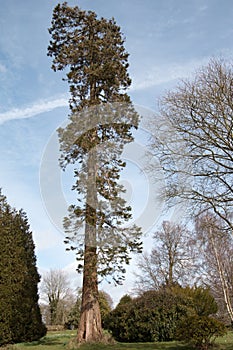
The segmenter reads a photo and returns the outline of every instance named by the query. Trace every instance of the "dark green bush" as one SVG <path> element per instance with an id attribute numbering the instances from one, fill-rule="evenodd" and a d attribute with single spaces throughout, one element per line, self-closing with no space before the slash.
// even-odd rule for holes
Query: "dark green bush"
<path id="1" fill-rule="evenodd" d="M 130 342 L 140 342 L 163 341 L 173 340 L 176 329 L 177 321 L 181 319 L 186 311 L 186 307 L 182 303 L 182 301 L 179 296 L 175 295 L 168 290 L 163 289 L 159 291 L 150 291 L 146 292 L 141 296 L 132 300 L 127 303 L 119 303 L 115 310 L 112 311 L 106 321 L 107 328 L 111 331 L 114 338 L 119 341 Z"/>
<path id="2" fill-rule="evenodd" d="M 119 341 L 123 341 L 127 342 L 127 339 L 130 339 L 129 328 L 130 323 L 129 320 L 129 313 L 132 306 L 132 302 L 131 297 L 125 304 L 124 302 L 123 297 L 121 300 L 123 300 L 122 304 L 121 305 L 121 301 L 119 303 L 115 309 L 109 313 L 105 320 L 105 328 L 111 331 L 114 338 Z"/>
<path id="3" fill-rule="evenodd" d="M 216 335 L 221 334 L 225 326 L 208 316 L 217 312 L 217 304 L 208 289 L 200 288 L 191 288 L 189 287 L 183 288 L 176 286 L 171 288 L 164 287 L 157 291 L 148 291 L 144 293 L 139 297 L 134 299 L 124 296 L 115 309 L 110 313 L 105 322 L 105 326 L 112 334 L 116 340 L 124 342 L 141 342 L 168 341 L 180 339 L 182 334 L 184 334 L 184 340 L 191 341 L 197 344 L 205 344 Z M 190 324 L 191 333 L 183 331 L 188 327 L 188 321 Z M 196 324 L 192 329 L 192 322 Z M 194 332 L 196 326 L 196 333 Z"/>
<path id="4" fill-rule="evenodd" d="M 178 340 L 182 340 L 187 341 L 193 343 L 196 348 L 203 350 L 207 350 L 212 346 L 214 341 L 217 336 L 223 336 L 226 332 L 226 328 L 222 323 L 215 319 L 208 316 L 201 316 L 195 315 L 186 318 L 180 323 L 177 332 L 176 337 Z"/>

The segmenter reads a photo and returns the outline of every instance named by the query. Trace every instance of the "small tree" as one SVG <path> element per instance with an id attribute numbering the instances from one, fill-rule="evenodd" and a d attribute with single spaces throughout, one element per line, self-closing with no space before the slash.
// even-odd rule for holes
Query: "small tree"
<path id="1" fill-rule="evenodd" d="M 65 326 L 68 329 L 77 329 L 79 325 L 81 312 L 82 290 L 78 288 L 77 293 L 77 297 L 76 301 L 74 305 L 71 309 L 68 316 L 66 321 Z"/>
<path id="2" fill-rule="evenodd" d="M 211 294 L 209 289 L 200 287 L 196 288 L 186 288 L 182 291 L 191 302 L 189 309 L 185 317 L 182 317 L 178 324 L 176 332 L 176 339 L 183 340 L 193 343 L 195 347 L 199 349 L 206 350 L 213 345 L 216 337 L 224 335 L 226 331 L 224 324 L 213 317 L 217 312 L 218 308 L 215 298 Z"/>
<path id="3" fill-rule="evenodd" d="M 224 324 L 213 318 L 205 316 L 201 317 L 197 315 L 188 317 L 180 324 L 177 334 L 177 339 L 191 342 L 197 349 L 204 350 L 208 350 L 211 346 L 211 349 L 216 338 L 216 337 L 226 335 L 226 330 Z"/>

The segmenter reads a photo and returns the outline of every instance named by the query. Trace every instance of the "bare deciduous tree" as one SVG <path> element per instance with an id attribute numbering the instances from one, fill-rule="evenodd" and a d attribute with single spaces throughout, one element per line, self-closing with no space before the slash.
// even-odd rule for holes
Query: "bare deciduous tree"
<path id="1" fill-rule="evenodd" d="M 151 140 L 151 148 L 160 159 L 160 164 L 165 172 L 166 180 L 166 187 L 165 192 L 170 200 L 177 198 L 191 200 L 195 205 L 192 209 L 197 208 L 197 212 L 206 210 L 214 212 L 223 220 L 228 228 L 232 230 L 232 216 L 233 194 L 232 178 L 233 168 L 233 66 L 224 61 L 212 59 L 209 64 L 198 71 L 193 80 L 182 80 L 176 89 L 165 94 L 161 100 L 160 109 L 160 117 L 153 121 L 151 128 L 154 127 L 154 135 Z"/>
<path id="2" fill-rule="evenodd" d="M 64 272 L 65 271 L 59 270 L 55 270 L 51 269 L 50 271 L 45 274 L 42 280 L 41 287 L 41 294 L 42 300 L 44 300 L 48 306 L 50 318 L 49 323 L 52 325 L 59 324 L 63 324 L 65 321 L 65 315 L 67 314 L 66 310 L 70 310 L 70 309 L 75 302 L 74 296 L 70 287 L 70 283 L 67 277 Z"/>
<path id="3" fill-rule="evenodd" d="M 162 225 L 162 229 L 156 232 L 154 236 L 155 245 L 150 254 L 144 254 L 139 261 L 138 266 L 140 270 L 140 274 L 136 274 L 137 278 L 136 287 L 139 290 L 157 289 L 162 285 L 171 286 L 178 283 L 182 285 L 193 283 L 195 276 L 196 269 L 195 260 L 195 243 L 190 233 L 185 226 L 172 223 L 168 221 L 164 221 Z"/>

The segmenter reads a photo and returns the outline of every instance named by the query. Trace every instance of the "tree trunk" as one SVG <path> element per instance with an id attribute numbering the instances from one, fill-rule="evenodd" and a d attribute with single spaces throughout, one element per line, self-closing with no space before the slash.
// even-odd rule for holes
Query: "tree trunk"
<path id="1" fill-rule="evenodd" d="M 85 248 L 84 269 L 83 282 L 82 301 L 81 314 L 78 332 L 78 342 L 96 342 L 101 340 L 102 336 L 102 331 L 100 310 L 98 298 L 97 269 L 96 265 L 97 259 L 96 252 L 96 248 L 86 247 Z"/>
<path id="2" fill-rule="evenodd" d="M 100 310 L 98 298 L 98 287 L 97 264 L 97 253 L 96 230 L 96 215 L 97 201 L 96 178 L 96 151 L 94 146 L 88 156 L 88 181 L 87 186 L 86 209 L 85 241 L 84 264 L 82 297 L 81 314 L 77 338 L 78 342 L 96 342 L 101 340 L 103 334 L 102 330 Z"/>
<path id="3" fill-rule="evenodd" d="M 53 299 L 51 300 L 50 301 L 50 324 L 52 325 L 56 325 L 57 323 L 57 315 L 58 301 Z"/>
<path id="4" fill-rule="evenodd" d="M 221 258 L 219 257 L 218 250 L 216 246 L 216 244 L 214 240 L 212 230 L 210 226 L 209 231 L 209 235 L 214 253 L 217 265 L 218 271 L 222 289 L 225 304 L 229 315 L 232 323 L 233 321 L 233 309 L 231 303 L 230 290 L 229 292 L 228 284 L 224 275 L 224 269 L 221 262 Z"/>

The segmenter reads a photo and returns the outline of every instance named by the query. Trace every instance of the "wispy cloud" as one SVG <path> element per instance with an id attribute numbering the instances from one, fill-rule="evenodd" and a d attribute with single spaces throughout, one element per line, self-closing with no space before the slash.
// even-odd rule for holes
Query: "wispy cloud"
<path id="1" fill-rule="evenodd" d="M 163 65 L 159 64 L 155 67 L 150 69 L 151 70 L 147 72 L 143 72 L 143 76 L 136 77 L 133 81 L 132 90 L 136 91 L 137 90 L 143 90 L 155 86 L 162 84 L 167 83 L 176 79 L 184 78 L 188 77 L 193 74 L 195 70 L 204 65 L 209 61 L 210 57 L 206 57 L 199 60 L 195 60 L 189 61 L 181 65 L 176 63 L 168 65 Z"/>
<path id="2" fill-rule="evenodd" d="M 7 70 L 6 66 L 1 63 L 0 64 L 0 73 L 4 73 L 3 74 L 7 72 Z"/>
<path id="3" fill-rule="evenodd" d="M 206 65 L 210 62 L 211 58 L 222 58 L 226 60 L 231 62 L 233 58 L 233 49 L 228 48 L 224 49 L 218 50 L 210 56 L 206 56 L 199 58 L 188 60 L 182 64 L 181 63 L 163 64 L 159 63 L 153 66 L 147 71 L 145 70 L 140 72 L 140 75 L 135 74 L 131 90 L 143 90 L 155 86 L 162 84 L 171 82 L 177 79 L 183 79 L 192 77 L 199 68 Z"/>
<path id="4" fill-rule="evenodd" d="M 30 118 L 39 114 L 51 111 L 57 108 L 64 107 L 68 106 L 68 101 L 67 97 L 63 97 L 59 98 L 55 98 L 50 100 L 40 100 L 36 102 L 30 106 L 19 108 L 14 108 L 8 111 L 1 113 L 0 114 L 0 124 L 2 124 L 7 121 L 17 119 L 21 119 Z"/>

